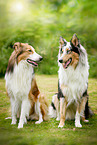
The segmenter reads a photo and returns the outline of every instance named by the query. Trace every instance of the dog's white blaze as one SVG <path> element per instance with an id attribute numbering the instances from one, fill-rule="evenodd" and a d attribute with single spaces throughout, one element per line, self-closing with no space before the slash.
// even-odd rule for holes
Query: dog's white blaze
<path id="1" fill-rule="evenodd" d="M 32 51 L 35 52 L 34 48 L 31 46 Z"/>
<path id="2" fill-rule="evenodd" d="M 62 59 L 64 55 L 66 55 L 67 54 L 66 49 L 69 49 L 70 47 L 70 42 L 67 42 L 67 45 L 63 47 L 63 51 L 62 56 L 59 52 L 58 57 L 58 64 L 59 66 L 63 64 L 59 63 L 59 59 Z M 59 49 L 59 51 L 60 51 L 60 50 Z"/>
<path id="3" fill-rule="evenodd" d="M 34 61 L 40 61 L 40 58 L 43 58 L 38 54 L 37 54 L 32 46 L 31 47 L 31 48 L 33 52 L 33 54 L 31 54 L 28 58 L 33 60 Z"/>
<path id="4" fill-rule="evenodd" d="M 40 58 L 42 58 L 40 55 L 35 52 L 28 57 L 28 58 L 33 60 L 36 61 L 40 61 Z"/>

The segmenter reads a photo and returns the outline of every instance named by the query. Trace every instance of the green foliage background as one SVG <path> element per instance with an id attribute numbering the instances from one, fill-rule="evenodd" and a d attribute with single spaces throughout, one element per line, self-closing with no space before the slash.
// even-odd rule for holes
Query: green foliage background
<path id="1" fill-rule="evenodd" d="M 58 70 L 57 59 L 58 50 L 59 42 L 59 37 L 62 36 L 68 41 L 70 40 L 74 32 L 75 33 L 77 34 L 81 42 L 81 43 L 86 49 L 88 53 L 89 62 L 90 66 L 90 77 L 97 77 L 97 22 L 97 0 L 89 1 L 91 0 L 40 0 L 42 1 L 36 0 L 1 0 L 0 3 L 0 76 L 4 76 L 7 66 L 9 57 L 10 57 L 12 51 L 13 51 L 12 47 L 15 42 L 20 41 L 18 42 L 23 42 L 31 44 L 36 50 L 44 58 L 42 62 L 36 70 L 38 73 L 51 74 L 56 74 Z M 22 10 L 20 10 L 16 7 L 18 2 L 22 4 Z"/>

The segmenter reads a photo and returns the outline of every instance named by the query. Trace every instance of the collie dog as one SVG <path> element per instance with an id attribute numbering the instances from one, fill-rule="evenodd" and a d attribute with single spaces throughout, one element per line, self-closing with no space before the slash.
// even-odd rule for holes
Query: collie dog
<path id="1" fill-rule="evenodd" d="M 88 82 L 89 68 L 86 50 L 84 48 L 80 43 L 80 42 L 75 33 L 69 43 L 64 39 L 61 36 L 60 39 L 60 44 L 58 58 L 59 71 L 58 72 L 59 79 L 58 86 L 58 94 L 55 94 L 53 97 L 49 112 L 50 116 L 53 117 L 57 117 L 56 121 L 57 120 L 60 120 L 59 126 L 57 127 L 63 127 L 66 119 L 67 120 L 75 119 L 75 126 L 78 127 L 82 127 L 81 123 L 80 122 L 80 117 L 82 117 L 82 119 L 84 122 L 88 122 L 89 121 L 85 119 L 85 113 L 84 113 L 86 105 L 88 105 L 88 92 L 87 94 Z"/>
<path id="2" fill-rule="evenodd" d="M 14 49 L 14 50 L 9 59 L 8 65 L 5 76 L 6 83 L 6 87 L 7 93 L 10 99 L 11 104 L 12 116 L 12 123 L 10 124 L 16 124 L 17 118 L 17 114 L 19 114 L 20 118 L 18 126 L 18 128 L 23 128 L 23 124 L 26 123 L 27 123 L 27 118 L 34 119 L 39 119 L 39 120 L 35 122 L 37 124 L 42 122 L 44 118 L 44 120 L 46 120 L 48 115 L 48 103 L 46 99 L 43 95 L 41 95 L 36 82 L 34 72 L 34 67 L 38 66 L 38 64 L 36 64 L 42 60 L 42 57 L 38 54 L 36 53 L 34 48 L 26 43 L 22 43 L 16 42 L 13 47 Z"/>

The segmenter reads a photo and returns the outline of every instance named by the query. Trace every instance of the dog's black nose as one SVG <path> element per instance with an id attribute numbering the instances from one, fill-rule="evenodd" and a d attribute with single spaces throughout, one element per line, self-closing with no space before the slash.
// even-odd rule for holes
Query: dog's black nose
<path id="1" fill-rule="evenodd" d="M 41 62 L 43 59 L 43 57 L 41 57 L 40 60 Z"/>
<path id="2" fill-rule="evenodd" d="M 60 59 L 59 62 L 62 63 L 63 63 L 63 59 Z"/>

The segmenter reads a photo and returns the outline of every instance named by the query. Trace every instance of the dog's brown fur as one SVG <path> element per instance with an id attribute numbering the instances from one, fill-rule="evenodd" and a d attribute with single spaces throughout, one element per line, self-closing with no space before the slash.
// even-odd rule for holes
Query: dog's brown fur
<path id="1" fill-rule="evenodd" d="M 35 108 L 34 110 L 35 104 L 36 101 L 37 103 L 38 97 L 40 95 L 39 99 L 41 112 L 43 116 L 43 119 L 46 120 L 48 119 L 48 114 L 47 116 L 48 112 L 48 102 L 46 98 L 41 94 L 40 93 L 40 92 L 37 85 L 35 78 L 32 80 L 31 89 L 29 93 L 29 97 L 31 104 L 30 116 L 34 114 L 36 116 L 34 118 L 30 118 L 33 119 L 37 118 L 36 115 L 37 116 L 35 113 Z"/>

